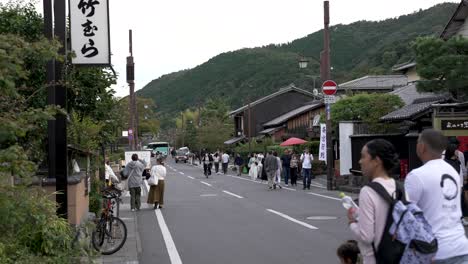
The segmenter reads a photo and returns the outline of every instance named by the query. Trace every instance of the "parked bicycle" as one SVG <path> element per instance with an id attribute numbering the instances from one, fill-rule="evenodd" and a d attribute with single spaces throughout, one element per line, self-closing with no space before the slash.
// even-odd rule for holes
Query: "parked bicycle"
<path id="1" fill-rule="evenodd" d="M 127 235 L 127 228 L 124 222 L 119 218 L 113 215 L 115 206 L 119 204 L 121 192 L 115 189 L 107 189 L 102 192 L 102 196 L 104 200 L 104 207 L 101 213 L 101 218 L 96 222 L 96 227 L 92 234 L 92 241 L 93 247 L 103 255 L 110 255 L 116 252 L 122 248 L 126 241 Z"/>

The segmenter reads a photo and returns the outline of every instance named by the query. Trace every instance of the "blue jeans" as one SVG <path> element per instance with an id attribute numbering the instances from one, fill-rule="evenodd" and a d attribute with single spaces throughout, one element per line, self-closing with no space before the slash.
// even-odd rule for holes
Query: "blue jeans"
<path id="1" fill-rule="evenodd" d="M 468 255 L 461 255 L 463 256 L 458 256 L 442 260 L 435 260 L 434 263 L 437 264 L 468 264 Z"/>
<path id="2" fill-rule="evenodd" d="M 310 189 L 311 181 L 311 170 L 309 167 L 308 169 L 306 168 L 301 169 L 303 170 L 303 188 L 307 188 Z"/>
<path id="3" fill-rule="evenodd" d="M 290 175 L 290 166 L 283 166 L 283 172 L 285 184 L 287 185 L 289 181 Z"/>

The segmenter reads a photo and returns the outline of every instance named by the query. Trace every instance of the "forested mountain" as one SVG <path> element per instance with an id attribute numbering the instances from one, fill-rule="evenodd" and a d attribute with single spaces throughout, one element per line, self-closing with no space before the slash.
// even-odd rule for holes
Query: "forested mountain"
<path id="1" fill-rule="evenodd" d="M 275 91 L 279 88 L 293 82 L 299 87 L 311 90 L 313 82 L 311 76 L 319 76 L 319 66 L 317 62 L 311 61 L 311 65 L 306 69 L 299 69 L 297 61 L 301 55 L 318 58 L 323 46 L 323 32 L 320 30 L 300 39 L 295 40 L 290 43 L 274 45 L 223 53 L 192 69 L 165 75 L 148 83 L 145 87 L 137 92 L 139 96 L 152 98 L 158 107 L 157 111 L 165 116 L 184 109 L 201 105 L 207 98 L 212 97 L 224 96 L 233 109 L 250 100 L 254 100 Z M 335 25 L 331 27 L 331 52 L 332 78 L 340 83 L 346 81 L 369 74 L 386 74 L 391 73 L 391 66 L 395 64 L 409 61 L 413 56 L 410 50 L 410 44 L 417 36 L 439 35 L 458 5 L 454 3 L 444 3 L 425 10 L 402 16 L 377 22 L 367 21 L 360 21 L 347 25 Z M 320 86 L 318 78 L 315 86 Z"/>

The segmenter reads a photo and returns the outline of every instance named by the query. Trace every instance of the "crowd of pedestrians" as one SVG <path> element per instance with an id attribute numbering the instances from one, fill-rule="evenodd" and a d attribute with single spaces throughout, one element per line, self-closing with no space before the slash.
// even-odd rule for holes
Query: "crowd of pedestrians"
<path id="1" fill-rule="evenodd" d="M 398 156 L 393 145 L 388 141 L 381 139 L 372 140 L 362 148 L 360 162 L 363 175 L 369 177 L 371 183 L 362 188 L 359 195 L 359 209 L 351 208 L 348 211 L 349 227 L 358 244 L 358 249 L 352 243 L 346 242 L 338 248 L 337 254 L 342 263 L 358 263 L 358 251 L 363 263 L 391 263 L 381 257 L 385 255 L 398 259 L 392 263 L 433 263 L 468 264 L 468 240 L 465 233 L 463 216 L 467 216 L 464 193 L 467 189 L 465 160 L 458 150 L 457 142 L 448 140 L 441 132 L 427 128 L 420 134 L 417 143 L 416 153 L 424 165 L 411 171 L 402 183 L 392 178 L 392 171 L 398 163 Z M 431 243 L 426 251 L 416 246 L 419 233 L 429 234 L 434 236 L 436 243 Z M 413 214 L 402 215 L 398 225 L 394 223 L 390 225 L 397 215 L 396 202 L 398 201 L 416 213 L 413 218 L 409 218 Z M 407 245 L 400 246 L 401 250 L 397 250 L 398 246 L 389 247 L 393 241 L 389 241 L 385 237 L 398 241 L 407 239 L 401 235 L 397 237 L 397 232 L 401 232 L 411 238 Z M 421 222 L 425 229 L 398 230 L 399 224 L 406 221 L 411 224 Z M 376 191 L 376 184 L 382 191 Z"/>
<path id="2" fill-rule="evenodd" d="M 211 175 L 213 166 L 216 174 L 221 174 L 219 168 L 221 163 L 222 174 L 227 174 L 229 165 L 232 161 L 233 167 L 233 171 L 235 171 L 237 176 L 241 176 L 245 172 L 252 180 L 269 181 L 269 189 L 283 188 L 283 182 L 285 186 L 297 186 L 297 180 L 300 174 L 303 179 L 303 189 L 310 189 L 311 181 L 315 177 L 312 173 L 312 165 L 314 158 L 307 148 L 303 153 L 297 154 L 287 148 L 280 157 L 276 151 L 270 151 L 266 153 L 251 153 L 244 159 L 240 153 L 236 153 L 232 156 L 225 152 L 218 151 L 211 153 L 205 149 L 200 152 L 203 153 L 199 159 L 199 163 L 203 165 L 204 175 L 207 177 Z"/>

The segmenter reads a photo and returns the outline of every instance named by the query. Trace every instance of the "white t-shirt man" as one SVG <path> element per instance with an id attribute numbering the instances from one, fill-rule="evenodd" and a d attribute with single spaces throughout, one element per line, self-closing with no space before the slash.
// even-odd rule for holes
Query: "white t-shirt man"
<path id="1" fill-rule="evenodd" d="M 427 162 L 419 168 L 412 170 L 408 175 L 405 181 L 405 188 L 410 200 L 415 203 L 421 208 L 433 231 L 438 240 L 438 251 L 435 257 L 436 261 L 468 254 L 468 240 L 465 235 L 465 231 L 460 220 L 461 216 L 460 177 L 453 167 L 442 159 L 436 159 Z"/>
<path id="2" fill-rule="evenodd" d="M 229 155 L 227 153 L 223 153 L 222 158 L 222 163 L 228 163 L 229 161 Z"/>
<path id="3" fill-rule="evenodd" d="M 302 163 L 302 168 L 307 169 L 311 169 L 312 165 L 313 155 L 309 153 L 302 153 L 300 159 Z"/>

